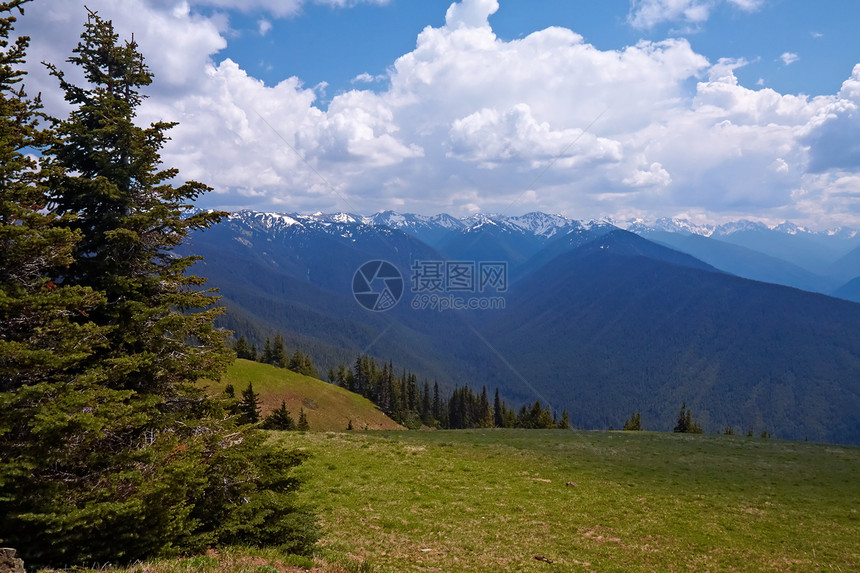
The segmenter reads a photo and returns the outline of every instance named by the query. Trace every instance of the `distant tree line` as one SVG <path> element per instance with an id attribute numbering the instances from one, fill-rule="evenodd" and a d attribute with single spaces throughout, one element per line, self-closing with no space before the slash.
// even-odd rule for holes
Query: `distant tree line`
<path id="1" fill-rule="evenodd" d="M 677 417 L 673 432 L 678 433 L 700 434 L 705 433 L 703 429 L 693 418 L 691 410 L 687 407 L 685 402 L 683 402 Z M 639 431 L 643 430 L 641 419 L 641 413 L 637 411 L 632 414 L 625 422 L 623 426 L 623 430 L 628 431 Z M 723 429 L 722 433 L 726 435 L 735 435 L 734 427 L 727 426 Z M 765 429 L 760 434 L 760 438 L 770 438 L 771 434 Z M 746 434 L 747 437 L 751 437 L 755 434 L 751 425 Z"/>
<path id="2" fill-rule="evenodd" d="M 282 334 L 276 334 L 273 340 L 266 338 L 263 350 L 259 352 L 254 344 L 249 344 L 244 336 L 240 336 L 233 348 L 238 358 L 250 360 L 272 365 L 279 368 L 284 368 L 294 372 L 315 378 L 319 378 L 318 373 L 309 355 L 304 353 L 297 349 L 292 354 L 288 355 Z"/>
<path id="3" fill-rule="evenodd" d="M 499 428 L 570 429 L 570 419 L 566 410 L 562 412 L 560 419 L 539 401 L 521 407 L 518 411 L 510 408 L 500 397 L 497 388 L 492 404 L 489 400 L 486 386 L 478 393 L 467 387 L 456 387 L 450 395 L 442 395 L 438 383 L 434 381 L 432 388 L 428 382 L 419 383 L 416 374 L 404 369 L 398 374 L 390 361 L 380 367 L 372 356 L 365 355 L 357 357 L 351 369 L 344 364 L 329 370 L 328 377 L 330 382 L 367 398 L 395 421 L 413 430 L 423 425 L 442 429 Z"/>
<path id="4" fill-rule="evenodd" d="M 395 421 L 411 429 L 417 429 L 423 425 L 443 429 L 502 428 L 546 429 L 556 428 L 569 429 L 571 425 L 568 412 L 564 409 L 559 418 L 551 408 L 543 406 L 539 400 L 522 406 L 517 410 L 509 407 L 499 396 L 499 389 L 495 390 L 493 403 L 489 402 L 486 386 L 479 393 L 468 387 L 456 387 L 450 394 L 442 395 L 437 382 L 431 387 L 427 381 L 419 382 L 415 374 L 405 369 L 397 373 L 391 360 L 382 364 L 381 368 L 372 356 L 363 355 L 357 357 L 351 368 L 343 364 L 328 371 L 328 381 L 367 398 Z M 291 355 L 287 352 L 283 336 L 277 333 L 273 339 L 266 338 L 262 352 L 247 342 L 246 336 L 240 336 L 233 347 L 237 357 L 268 364 L 312 377 L 320 378 L 310 356 L 297 349 Z M 704 432 L 684 401 L 677 417 L 673 432 L 699 434 Z M 261 428 L 290 430 L 301 429 L 297 423 L 286 424 L 285 403 L 278 414 L 278 420 L 266 418 Z M 623 431 L 643 431 L 641 412 L 636 411 L 624 422 Z M 242 423 L 256 423 L 260 418 L 245 413 Z M 727 435 L 734 435 L 734 429 L 730 425 L 722 431 Z M 772 437 L 766 429 L 759 434 L 763 438 Z M 751 438 L 754 434 L 751 426 L 745 434 Z M 246 409 L 251 409 L 250 402 L 243 402 Z"/>

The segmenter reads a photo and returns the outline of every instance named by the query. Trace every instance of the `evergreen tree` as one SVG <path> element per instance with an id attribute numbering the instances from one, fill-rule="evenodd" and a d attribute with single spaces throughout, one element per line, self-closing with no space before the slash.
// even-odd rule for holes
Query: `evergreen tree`
<path id="1" fill-rule="evenodd" d="M 567 430 L 571 429 L 571 426 L 569 414 L 566 409 L 563 409 L 561 419 L 558 424 L 559 429 Z"/>
<path id="2" fill-rule="evenodd" d="M 689 428 L 690 419 L 691 419 L 690 411 L 686 408 L 686 404 L 687 403 L 683 402 L 679 413 L 675 427 L 673 428 L 673 432 L 678 433 L 687 433 Z"/>
<path id="3" fill-rule="evenodd" d="M 379 385 L 379 396 L 378 405 L 383 412 L 389 415 L 392 413 L 392 387 L 391 382 L 392 372 L 390 363 L 384 364 Z"/>
<path id="4" fill-rule="evenodd" d="M 222 311 L 210 307 L 215 298 L 202 287 L 204 280 L 184 273 L 196 259 L 172 253 L 192 229 L 203 229 L 218 219 L 218 213 L 184 214 L 204 185 L 192 182 L 173 187 L 176 170 L 160 167 L 159 151 L 172 124 L 160 122 L 141 129 L 133 123 L 141 89 L 152 80 L 134 41 L 120 44 L 112 26 L 91 11 L 81 41 L 70 60 L 81 68 L 86 85 L 72 86 L 56 68 L 52 69 L 74 110 L 66 121 L 56 122 L 52 133 L 38 131 L 38 101 L 29 101 L 18 85 L 26 41 L 7 42 L 14 21 L 10 11 L 24 3 L 14 1 L 0 4 L 0 226 L 0 430 L 0 537 L 33 566 L 125 561 L 223 543 L 285 544 L 288 550 L 307 553 L 317 535 L 312 517 L 297 508 L 293 492 L 298 484 L 290 473 L 304 456 L 266 445 L 261 433 L 237 431 L 218 400 L 208 399 L 193 385 L 201 377 L 217 379 L 232 355 L 212 321 Z M 27 147 L 41 152 L 39 160 L 25 156 Z"/>
<path id="5" fill-rule="evenodd" d="M 641 417 L 639 412 L 636 412 L 630 415 L 632 416 L 624 423 L 623 429 L 626 431 L 641 431 Z"/>
<path id="6" fill-rule="evenodd" d="M 300 431 L 307 431 L 310 429 L 309 425 L 304 409 L 300 408 L 299 418 L 298 423 L 296 429 Z"/>
<path id="7" fill-rule="evenodd" d="M 479 413 L 478 426 L 484 428 L 489 428 L 494 427 L 494 418 L 493 411 L 489 402 L 487 393 L 486 386 L 483 386 L 479 404 Z"/>
<path id="8" fill-rule="evenodd" d="M 309 356 L 296 349 L 289 361 L 287 368 L 292 371 L 297 373 L 315 378 L 318 378 L 318 374 Z"/>
<path id="9" fill-rule="evenodd" d="M 366 367 L 367 362 L 365 357 L 358 356 L 355 362 L 353 371 L 352 384 L 348 389 L 353 392 L 354 392 L 364 396 L 367 378 Z"/>
<path id="10" fill-rule="evenodd" d="M 258 357 L 259 361 L 265 364 L 273 364 L 274 360 L 273 358 L 272 345 L 270 339 L 266 337 L 263 353 Z"/>
<path id="11" fill-rule="evenodd" d="M 504 416 L 498 388 L 496 388 L 495 392 L 493 409 L 494 417 L 494 426 L 500 428 L 505 427 Z"/>
<path id="12" fill-rule="evenodd" d="M 50 204 L 48 179 L 62 174 L 62 169 L 46 155 L 36 158 L 28 150 L 42 150 L 53 141 L 53 133 L 38 126 L 43 117 L 39 97 L 29 99 L 22 85 L 25 73 L 21 68 L 29 42 L 26 36 L 9 41 L 18 12 L 22 14 L 25 0 L 0 3 L 0 156 L 0 304 L 0 392 L 15 392 L 25 386 L 41 383 L 46 393 L 50 384 L 61 384 L 49 391 L 57 393 L 72 376 L 68 371 L 80 367 L 105 341 L 109 329 L 77 318 L 86 315 L 104 302 L 103 296 L 88 287 L 70 285 L 62 280 L 63 269 L 73 262 L 73 251 L 82 234 L 67 227 L 74 216 L 59 217 L 45 208 Z M 4 394 L 0 400 L 0 438 L 29 430 L 21 426 L 29 415 L 22 411 L 38 404 L 23 395 Z M 14 455 L 5 447 L 0 446 L 3 454 Z M 9 468 L 3 456 L 3 469 Z"/>
<path id="13" fill-rule="evenodd" d="M 264 429 L 271 430 L 291 431 L 295 429 L 296 425 L 289 412 L 283 399 L 281 406 L 273 411 L 270 415 L 264 418 L 262 426 Z"/>
<path id="14" fill-rule="evenodd" d="M 534 427 L 534 422 L 530 418 L 529 414 L 529 410 L 524 404 L 520 409 L 516 417 L 515 427 L 520 428 L 529 429 Z"/>
<path id="15" fill-rule="evenodd" d="M 541 407 L 539 401 L 536 401 L 534 408 L 537 413 L 537 418 L 536 427 L 542 429 L 549 429 L 557 427 L 557 422 L 553 418 L 549 407 L 545 408 Z"/>
<path id="16" fill-rule="evenodd" d="M 228 383 L 224 390 L 224 394 L 229 398 L 235 398 L 235 389 L 233 385 Z"/>
<path id="17" fill-rule="evenodd" d="M 502 407 L 504 423 L 503 427 L 508 428 L 513 428 L 517 426 L 517 417 L 516 412 L 512 409 L 507 407 L 504 401 L 502 403 Z"/>
<path id="18" fill-rule="evenodd" d="M 287 368 L 290 362 L 287 353 L 284 340 L 281 334 L 277 333 L 271 345 L 269 363 L 279 368 Z"/>
<path id="19" fill-rule="evenodd" d="M 690 433 L 699 434 L 703 433 L 703 430 L 692 418 L 691 410 L 687 408 L 685 402 L 684 402 L 679 413 L 677 423 L 673 430 L 675 433 Z"/>
<path id="20" fill-rule="evenodd" d="M 427 426 L 435 426 L 435 421 L 432 410 L 432 402 L 430 396 L 429 384 L 426 381 L 423 385 L 420 414 L 423 424 Z"/>
<path id="21" fill-rule="evenodd" d="M 238 406 L 238 411 L 240 415 L 240 424 L 253 424 L 259 421 L 260 417 L 260 403 L 259 394 L 253 391 L 253 387 L 250 381 L 248 387 L 242 391 L 242 398 Z"/>
<path id="22" fill-rule="evenodd" d="M 237 358 L 249 360 L 256 361 L 257 357 L 255 351 L 252 351 L 252 347 L 248 344 L 244 336 L 240 336 L 234 346 L 234 351 L 236 354 Z"/>

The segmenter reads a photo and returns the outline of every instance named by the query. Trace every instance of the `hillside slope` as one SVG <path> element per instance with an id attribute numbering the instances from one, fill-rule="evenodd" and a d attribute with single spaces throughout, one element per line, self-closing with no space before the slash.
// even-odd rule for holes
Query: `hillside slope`
<path id="1" fill-rule="evenodd" d="M 585 427 L 621 426 L 623 416 L 637 410 L 664 425 L 654 429 L 671 430 L 675 412 L 683 400 L 696 412 L 707 432 L 717 432 L 726 426 L 766 428 L 784 438 L 859 443 L 860 373 L 860 305 L 782 286 L 754 282 L 723 273 L 682 266 L 631 252 L 626 244 L 630 237 L 617 233 L 554 260 L 513 290 L 508 300 L 508 310 L 484 326 L 484 335 L 507 360 L 550 399 L 568 409 L 574 422 Z M 511 392 L 523 384 L 506 380 L 501 390 Z"/>
<path id="2" fill-rule="evenodd" d="M 345 431 L 351 419 L 355 429 L 389 430 L 402 428 L 364 397 L 323 381 L 269 365 L 246 360 L 238 359 L 228 369 L 219 382 L 206 381 L 205 385 L 209 394 L 221 393 L 228 384 L 233 384 L 238 397 L 251 381 L 255 392 L 260 394 L 262 412 L 264 417 L 284 401 L 293 418 L 297 421 L 300 408 L 304 408 L 311 429 L 325 431 Z"/>

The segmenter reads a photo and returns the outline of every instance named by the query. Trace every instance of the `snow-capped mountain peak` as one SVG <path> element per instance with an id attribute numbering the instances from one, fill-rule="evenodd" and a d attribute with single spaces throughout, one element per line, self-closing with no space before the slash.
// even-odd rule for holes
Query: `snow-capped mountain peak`
<path id="1" fill-rule="evenodd" d="M 540 212 L 531 212 L 521 216 L 508 217 L 507 221 L 517 227 L 536 235 L 548 238 L 553 236 L 565 229 L 580 227 L 581 223 L 557 214 L 548 214 Z"/>

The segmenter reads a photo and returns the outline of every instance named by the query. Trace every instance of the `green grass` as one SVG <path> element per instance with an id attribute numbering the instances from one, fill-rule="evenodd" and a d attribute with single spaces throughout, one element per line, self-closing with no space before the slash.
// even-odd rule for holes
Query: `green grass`
<path id="1" fill-rule="evenodd" d="M 252 381 L 254 390 L 260 394 L 262 414 L 266 415 L 285 401 L 293 419 L 297 421 L 300 407 L 305 409 L 311 430 L 336 431 L 345 430 L 352 419 L 354 429 L 402 429 L 399 425 L 384 414 L 371 402 L 364 397 L 323 381 L 269 365 L 246 360 L 236 360 L 219 382 L 206 381 L 201 384 L 212 394 L 221 393 L 228 384 L 233 384 L 237 397 Z"/>
<path id="2" fill-rule="evenodd" d="M 303 499 L 316 505 L 326 532 L 321 547 L 327 558 L 351 558 L 373 564 L 381 571 L 433 570 L 444 571 L 858 571 L 860 562 L 860 448 L 722 436 L 694 436 L 650 433 L 479 430 L 467 431 L 279 434 L 286 446 L 309 449 L 314 456 L 301 469 L 308 481 Z M 534 559 L 537 555 L 554 563 Z"/>
<path id="3" fill-rule="evenodd" d="M 120 568 L 106 566 L 95 568 L 78 567 L 71 570 L 83 573 L 224 573 L 303 573 L 309 571 L 313 573 L 363 573 L 363 563 L 345 558 L 336 559 L 326 562 L 295 555 L 286 555 L 275 549 L 260 549 L 244 547 L 229 547 L 216 550 L 209 549 L 206 554 L 180 558 L 151 560 Z M 43 570 L 39 573 L 63 573 L 58 570 Z"/>

